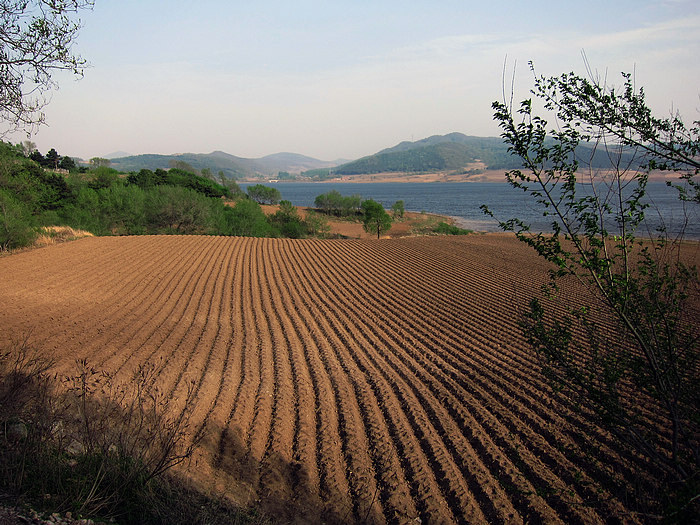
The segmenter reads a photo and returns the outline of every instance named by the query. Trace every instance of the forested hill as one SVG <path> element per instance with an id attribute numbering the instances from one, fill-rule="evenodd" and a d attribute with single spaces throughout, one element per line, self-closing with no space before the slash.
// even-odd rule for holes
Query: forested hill
<path id="1" fill-rule="evenodd" d="M 336 176 L 401 172 L 405 173 L 444 172 L 473 169 L 502 170 L 519 168 L 518 159 L 510 155 L 502 139 L 498 137 L 477 137 L 455 132 L 445 135 L 436 135 L 413 142 L 406 141 L 368 156 L 337 166 L 337 162 L 328 162 L 293 153 L 279 153 L 255 159 L 238 157 L 218 150 L 208 154 L 192 154 L 163 155 L 151 154 L 116 158 L 111 160 L 111 167 L 123 172 L 136 172 L 142 169 L 168 169 L 180 161 L 198 170 L 206 168 L 215 174 L 222 171 L 227 177 L 240 178 L 254 178 L 277 177 L 282 171 L 291 174 L 302 174 L 312 179 Z M 586 161 L 593 158 L 592 167 L 609 166 L 609 159 L 602 149 L 592 156 L 590 147 L 582 145 L 576 153 L 580 158 Z"/>
<path id="2" fill-rule="evenodd" d="M 447 135 L 433 136 L 414 142 L 405 141 L 393 147 L 335 168 L 334 173 L 340 175 L 346 175 L 389 172 L 420 172 L 454 170 L 460 169 L 476 162 L 483 162 L 490 169 L 499 169 L 516 167 L 507 151 L 507 147 L 501 138 L 493 137 L 475 137 L 457 133 L 452 133 Z"/>
<path id="3" fill-rule="evenodd" d="M 509 154 L 503 139 L 496 137 L 480 137 L 468 136 L 461 133 L 451 133 L 446 135 L 437 135 L 413 142 L 406 141 L 372 155 L 342 165 L 332 170 L 335 175 L 350 175 L 395 172 L 429 172 L 462 170 L 480 162 L 485 170 L 504 170 L 521 168 L 520 159 Z M 603 148 L 596 150 L 590 144 L 581 144 L 577 150 L 577 156 L 584 163 L 590 163 L 591 167 L 609 167 L 610 160 Z M 630 158 L 625 159 L 630 162 Z"/>
<path id="4" fill-rule="evenodd" d="M 167 169 L 175 162 L 184 162 L 199 170 L 206 168 L 210 169 L 215 174 L 222 170 L 227 177 L 240 178 L 258 175 L 275 176 L 281 171 L 292 173 L 297 173 L 307 170 L 332 167 L 336 164 L 293 153 L 279 153 L 255 159 L 238 157 L 221 151 L 216 151 L 208 154 L 198 154 L 190 153 L 170 155 L 149 154 L 116 158 L 111 160 L 111 167 L 123 172 L 139 171 L 141 169 L 149 169 L 153 171 L 157 169 Z"/>

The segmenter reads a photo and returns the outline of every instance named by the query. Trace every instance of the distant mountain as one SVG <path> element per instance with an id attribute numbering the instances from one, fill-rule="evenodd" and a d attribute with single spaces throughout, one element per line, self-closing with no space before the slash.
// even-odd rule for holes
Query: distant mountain
<path id="1" fill-rule="evenodd" d="M 130 156 L 130 153 L 129 153 L 122 151 L 116 151 L 102 156 L 102 158 L 108 159 L 112 159 Z"/>
<path id="2" fill-rule="evenodd" d="M 502 139 L 493 137 L 488 138 L 468 136 L 461 133 L 451 133 L 443 136 L 438 135 L 412 142 L 405 141 L 393 147 L 382 150 L 375 154 L 341 165 L 333 170 L 334 174 L 345 175 L 391 172 L 417 172 L 458 170 L 477 162 L 483 163 L 490 169 L 500 169 L 509 167 L 513 162 Z"/>
<path id="3" fill-rule="evenodd" d="M 522 168 L 522 164 L 519 158 L 510 154 L 502 138 L 494 137 L 480 137 L 468 136 L 461 133 L 451 133 L 446 135 L 436 135 L 413 142 L 404 141 L 393 147 L 382 150 L 375 154 L 338 166 L 332 170 L 334 176 L 343 175 L 373 174 L 391 172 L 440 172 L 472 169 L 476 166 L 486 170 L 506 170 Z M 610 160 L 604 148 L 597 148 L 592 144 L 583 143 L 577 148 L 576 154 L 582 165 L 606 169 L 610 167 Z M 623 161 L 633 167 L 639 164 L 631 155 L 624 154 Z"/>
<path id="4" fill-rule="evenodd" d="M 291 153 L 281 153 L 270 155 L 257 159 L 242 158 L 220 151 L 215 151 L 208 154 L 197 154 L 191 153 L 167 155 L 149 154 L 117 158 L 111 159 L 111 167 L 124 172 L 137 171 L 141 169 L 168 169 L 173 161 L 184 161 L 199 170 L 208 168 L 216 175 L 220 170 L 228 177 L 242 178 L 259 176 L 270 177 L 276 176 L 280 171 L 291 173 L 298 173 L 312 169 L 336 167 L 336 163 L 319 160 L 307 156 Z"/>
<path id="5" fill-rule="evenodd" d="M 329 162 L 298 154 L 286 152 L 269 155 L 255 159 L 238 157 L 221 151 L 204 154 L 191 153 L 168 155 L 151 154 L 113 158 L 111 162 L 112 167 L 124 172 L 137 171 L 144 168 L 154 170 L 159 168 L 168 169 L 173 161 L 183 161 L 200 170 L 208 167 L 215 175 L 221 170 L 227 177 L 244 178 L 276 178 L 279 172 L 302 174 L 312 179 L 323 179 L 331 177 L 398 172 L 414 173 L 425 172 L 445 172 L 466 173 L 472 170 L 505 170 L 521 168 L 520 160 L 510 154 L 502 138 L 469 136 L 456 132 L 445 135 L 436 135 L 413 142 L 405 141 L 371 155 L 349 162 Z M 577 156 L 582 162 L 596 168 L 609 168 L 611 162 L 603 148 L 594 149 L 592 145 L 581 144 L 577 151 Z M 622 160 L 631 162 L 631 156 Z"/>
<path id="6" fill-rule="evenodd" d="M 263 169 L 269 170 L 270 173 L 276 173 L 280 171 L 285 171 L 291 173 L 300 173 L 307 170 L 314 169 L 333 167 L 337 165 L 337 163 L 321 161 L 314 158 L 298 154 L 285 152 L 269 155 L 255 160 L 256 164 Z"/>

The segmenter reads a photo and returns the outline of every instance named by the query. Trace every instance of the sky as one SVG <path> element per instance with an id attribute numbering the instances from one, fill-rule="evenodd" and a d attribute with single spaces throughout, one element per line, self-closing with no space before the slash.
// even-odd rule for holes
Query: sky
<path id="1" fill-rule="evenodd" d="M 244 0 L 95 0 L 94 9 L 80 13 L 82 25 L 74 50 L 91 64 L 79 80 L 64 72 L 55 76 L 60 86 L 45 109 L 46 123 L 32 139 L 43 154 L 53 147 L 61 154 L 87 159 L 120 151 L 132 154 L 208 153 L 217 150 L 253 159 L 278 152 L 294 152 L 324 160 L 355 159 L 408 140 L 455 132 L 479 136 L 499 136 L 490 103 L 501 99 L 513 80 L 516 100 L 526 98 L 534 77 L 527 64 L 532 61 L 538 75 L 552 76 L 572 71 L 586 76 L 586 58 L 591 71 L 614 86 L 622 83 L 621 71 L 633 73 L 637 85 L 644 87 L 649 104 L 660 117 L 678 109 L 686 122 L 700 120 L 700 3 L 696 0 L 515 1 L 483 0 L 324 0 Z M 9 138 L 16 143 L 28 137 L 17 133 Z"/>

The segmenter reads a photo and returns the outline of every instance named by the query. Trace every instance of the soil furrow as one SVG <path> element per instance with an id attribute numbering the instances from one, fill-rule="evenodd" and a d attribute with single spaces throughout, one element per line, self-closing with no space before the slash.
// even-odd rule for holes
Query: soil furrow
<path id="1" fill-rule="evenodd" d="M 175 236 L 89 238 L 0 258 L 0 344 L 29 332 L 37 352 L 55 359 L 58 374 L 72 373 L 77 359 L 86 358 L 120 383 L 144 366 L 155 368 L 154 386 L 171 399 L 171 408 L 182 407 L 189 384 L 194 395 L 190 428 L 205 429 L 193 466 L 178 466 L 195 483 L 240 504 L 273 512 L 282 522 L 331 523 L 479 523 L 570 523 L 637 522 L 632 488 L 656 475 L 637 456 L 620 446 L 590 414 L 574 411 L 573 401 L 554 396 L 518 326 L 519 314 L 547 280 L 546 268 L 529 249 L 506 235 L 375 240 L 305 240 Z M 586 289 L 573 281 L 563 283 L 562 296 L 569 301 L 586 298 Z M 650 403 L 641 414 L 649 425 L 665 424 Z M 614 336 L 613 326 L 601 315 L 600 326 Z M 563 315 L 562 305 L 546 305 L 553 315 Z M 700 252 L 694 251 L 688 263 L 697 265 Z"/>

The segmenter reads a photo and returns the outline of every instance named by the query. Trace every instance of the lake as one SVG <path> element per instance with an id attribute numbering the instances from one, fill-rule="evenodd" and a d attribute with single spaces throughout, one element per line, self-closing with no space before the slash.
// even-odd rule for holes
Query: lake
<path id="1" fill-rule="evenodd" d="M 493 182 L 445 183 L 306 183 L 287 182 L 265 184 L 278 188 L 283 198 L 298 206 L 313 206 L 315 197 L 335 189 L 344 195 L 360 194 L 363 199 L 374 199 L 388 208 L 398 200 L 403 200 L 407 211 L 425 212 L 454 217 L 459 226 L 477 231 L 488 232 L 500 231 L 497 221 L 486 216 L 479 208 L 485 203 L 499 219 L 506 220 L 513 217 L 518 217 L 532 224 L 534 229 L 541 231 L 551 231 L 551 219 L 542 216 L 542 209 L 534 205 L 534 201 L 521 190 L 517 190 L 505 183 Z M 675 234 L 682 228 L 686 216 L 688 221 L 685 232 L 687 238 L 700 240 L 700 205 L 692 204 L 684 208 L 675 189 L 667 187 L 663 182 L 648 183 L 647 201 L 653 205 L 646 211 L 647 227 L 638 235 L 646 235 L 647 230 L 653 233 L 660 223 L 659 215 L 666 219 L 668 231 Z M 244 190 L 250 184 L 240 184 Z"/>

